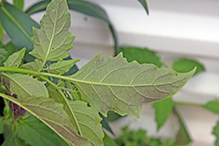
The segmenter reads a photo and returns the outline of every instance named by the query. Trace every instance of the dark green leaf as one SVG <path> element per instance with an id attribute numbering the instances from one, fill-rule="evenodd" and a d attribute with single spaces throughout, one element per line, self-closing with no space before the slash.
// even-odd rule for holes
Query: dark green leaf
<path id="1" fill-rule="evenodd" d="M 104 132 L 105 135 L 103 139 L 104 145 L 105 146 L 118 146 L 115 141 L 111 138 L 105 133 Z"/>
<path id="2" fill-rule="evenodd" d="M 0 65 L 1 63 L 1 62 L 5 60 L 7 52 L 6 53 L 5 49 L 1 49 L 0 47 Z"/>
<path id="3" fill-rule="evenodd" d="M 107 118 L 107 121 L 112 122 L 117 120 L 122 117 L 124 117 L 114 112 L 108 112 L 107 116 L 106 120 Z"/>
<path id="4" fill-rule="evenodd" d="M 109 125 L 107 118 L 105 117 L 100 113 L 99 113 L 102 119 L 101 123 L 103 127 L 104 128 L 108 131 L 113 135 L 114 135 L 114 133 Z"/>
<path id="5" fill-rule="evenodd" d="M 157 126 L 157 130 L 159 130 L 163 125 L 168 118 L 172 111 L 174 104 L 172 100 L 172 98 L 167 98 L 163 99 L 159 101 L 152 103 L 152 105 L 155 110 L 155 114 Z"/>
<path id="6" fill-rule="evenodd" d="M 4 30 L 2 25 L 1 24 L 0 22 L 0 46 L 1 48 L 4 44 Z"/>
<path id="7" fill-rule="evenodd" d="M 148 48 L 140 49 L 142 48 L 130 47 L 120 47 L 121 52 L 123 52 L 123 57 L 125 57 L 129 63 L 130 62 L 131 62 L 135 60 L 139 63 L 141 64 L 146 63 L 151 63 L 157 66 L 157 67 L 161 67 L 162 66 L 162 62 L 161 62 L 159 57 L 156 56 L 155 52 L 152 51 L 147 49 Z"/>
<path id="8" fill-rule="evenodd" d="M 5 139 L 3 144 L 0 146 L 31 146 L 27 144 L 26 145 L 25 141 L 21 140 L 18 136 L 17 138 L 16 132 L 13 131 L 11 126 L 13 125 L 5 124 L 4 125 L 4 139 Z"/>
<path id="9" fill-rule="evenodd" d="M 2 5 L 0 8 L 0 20 L 2 25 L 9 36 L 13 43 L 19 50 L 25 47 L 27 48 L 27 52 L 30 52 L 33 48 L 33 44 L 30 38 L 31 37 L 33 36 L 33 32 L 32 27 L 40 28 L 40 25 L 33 20 L 26 14 L 23 12 L 18 8 L 5 2 Z M 27 61 L 31 61 L 35 58 L 26 53 L 26 59 Z"/>
<path id="10" fill-rule="evenodd" d="M 45 124 L 35 117 L 31 115 L 30 115 L 27 117 L 19 119 L 19 121 L 16 126 L 16 131 L 19 137 L 25 141 L 27 143 L 33 146 L 68 146 L 68 144 L 60 137 L 53 131 L 47 126 Z"/>
<path id="11" fill-rule="evenodd" d="M 205 70 L 204 66 L 200 63 L 196 61 L 191 59 L 184 58 L 182 59 L 181 59 L 177 61 L 175 61 L 173 65 L 173 69 L 178 72 L 182 73 L 190 71 L 195 67 L 197 67 L 196 72 L 193 74 L 195 75 L 203 71 L 205 71 Z"/>
<path id="12" fill-rule="evenodd" d="M 205 108 L 215 113 L 215 114 L 219 114 L 219 101 L 217 100 L 213 101 L 211 101 L 204 105 L 202 106 Z"/>
<path id="13" fill-rule="evenodd" d="M 146 0 L 138 0 L 142 5 L 146 11 L 149 16 L 149 11 L 148 6 Z"/>
<path id="14" fill-rule="evenodd" d="M 0 133 L 1 135 L 4 131 L 3 129 L 4 123 L 4 117 L 0 117 Z"/>
<path id="15" fill-rule="evenodd" d="M 7 54 L 5 60 L 7 60 L 9 56 L 18 51 L 17 50 L 17 49 L 11 41 L 9 42 L 4 46 L 3 47 L 7 52 Z"/>
<path id="16" fill-rule="evenodd" d="M 29 15 L 30 15 L 34 13 L 46 10 L 47 5 L 49 4 L 51 0 L 44 0 L 42 1 L 41 1 L 33 5 L 24 12 Z"/>
<path id="17" fill-rule="evenodd" d="M 175 107 L 174 108 L 174 112 L 176 115 L 178 119 L 180 126 L 180 128 L 178 132 L 175 140 L 175 144 L 178 145 L 186 145 L 190 143 L 192 141 L 187 131 L 183 121 L 179 113 Z"/>
<path id="18" fill-rule="evenodd" d="M 218 121 L 216 126 L 214 128 L 212 134 L 214 134 L 216 137 L 215 146 L 219 146 L 219 121 Z"/>
<path id="19" fill-rule="evenodd" d="M 13 4 L 21 10 L 23 10 L 23 6 L 24 2 L 23 0 L 13 0 Z"/>

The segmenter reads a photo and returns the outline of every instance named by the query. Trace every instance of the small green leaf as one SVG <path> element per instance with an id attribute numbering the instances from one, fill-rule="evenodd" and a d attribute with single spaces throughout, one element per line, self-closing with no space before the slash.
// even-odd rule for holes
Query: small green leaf
<path id="1" fill-rule="evenodd" d="M 88 101 L 91 106 L 96 107 L 105 117 L 109 110 L 113 110 L 121 115 L 129 114 L 138 117 L 142 106 L 146 102 L 150 102 L 162 99 L 162 98 L 169 97 L 177 93 L 182 87 L 192 76 L 195 70 L 188 73 L 182 74 L 176 72 L 171 69 L 165 68 L 158 68 L 154 65 L 150 64 L 143 64 L 141 65 L 136 62 L 129 63 L 123 58 L 121 53 L 116 58 L 109 57 L 107 61 L 100 57 L 100 53 L 84 66 L 75 74 L 71 76 L 75 81 L 75 83 L 80 92 L 82 96 L 82 100 Z"/>
<path id="2" fill-rule="evenodd" d="M 193 74 L 195 75 L 203 71 L 205 71 L 205 70 L 204 66 L 200 63 L 196 61 L 191 59 L 184 58 L 177 61 L 175 61 L 173 65 L 173 69 L 178 72 L 182 73 L 191 71 L 194 67 L 197 67 L 196 72 Z"/>
<path id="3" fill-rule="evenodd" d="M 218 121 L 216 126 L 214 128 L 212 134 L 214 134 L 216 137 L 217 138 L 215 142 L 215 146 L 219 146 L 219 121 Z"/>
<path id="4" fill-rule="evenodd" d="M 7 60 L 9 56 L 18 51 L 17 49 L 11 41 L 9 42 L 4 46 L 3 47 L 7 52 L 6 58 L 5 59 Z"/>
<path id="5" fill-rule="evenodd" d="M 100 115 L 102 119 L 101 123 L 102 127 L 108 131 L 113 135 L 115 135 L 110 126 L 109 127 L 109 123 L 106 117 L 104 117 L 100 112 L 99 115 Z"/>
<path id="6" fill-rule="evenodd" d="M 38 146 L 68 146 L 66 142 L 53 131 L 47 126 L 45 124 L 35 117 L 31 115 L 30 115 L 27 117 L 19 119 L 19 121 L 16 126 L 16 131 L 19 137 L 27 143 L 34 146 L 40 145 Z"/>
<path id="7" fill-rule="evenodd" d="M 41 82 L 37 80 L 30 76 L 21 74 L 15 74 L 17 73 L 9 75 L 10 74 L 3 74 L 10 79 L 10 87 L 11 95 L 13 94 L 17 94 L 18 96 L 18 98 L 24 98 L 32 96 L 39 97 L 48 97 L 48 92 L 44 84 L 46 83 L 42 82 Z"/>
<path id="8" fill-rule="evenodd" d="M 123 57 L 127 59 L 128 62 L 131 62 L 135 60 L 140 64 L 147 63 L 151 63 L 157 66 L 157 67 L 161 67 L 162 66 L 162 62 L 161 62 L 159 57 L 157 56 L 156 55 L 154 51 L 149 50 L 146 48 L 143 49 L 134 47 L 120 47 L 121 52 L 123 52 Z"/>
<path id="9" fill-rule="evenodd" d="M 87 140 L 79 136 L 78 136 L 76 131 L 69 121 L 69 117 L 63 109 L 63 105 L 56 102 L 52 99 L 43 97 L 39 98 L 33 97 L 29 97 L 20 99 L 16 99 L 12 97 L 0 93 L 0 96 L 9 100 L 14 103 L 23 108 L 35 116 L 49 127 L 61 137 L 71 146 L 89 146 L 90 144 Z"/>
<path id="10" fill-rule="evenodd" d="M 53 0 L 48 6 L 46 12 L 40 22 L 42 26 L 40 30 L 35 28 L 33 30 L 34 35 L 32 39 L 32 40 L 34 44 L 34 49 L 30 54 L 38 58 L 39 59 L 43 60 L 43 65 L 48 61 L 54 61 L 61 60 L 69 56 L 68 51 L 73 48 L 72 44 L 74 40 L 75 37 L 70 34 L 72 33 L 68 30 L 70 26 L 71 22 L 70 21 L 70 13 L 69 13 L 67 4 L 65 0 Z"/>
<path id="11" fill-rule="evenodd" d="M 105 146 L 118 146 L 115 141 L 111 138 L 105 133 L 103 134 L 105 135 L 103 139 L 104 145 Z"/>
<path id="12" fill-rule="evenodd" d="M 31 37 L 33 36 L 33 32 L 32 27 L 40 28 L 40 25 L 33 20 L 26 14 L 23 12 L 18 8 L 6 2 L 0 7 L 0 20 L 2 25 L 13 43 L 19 50 L 25 47 L 26 49 L 27 47 L 27 52 L 30 52 L 33 48 L 33 44 L 30 38 Z M 34 57 L 29 55 L 30 54 L 26 54 L 25 58 L 27 61 L 31 61 L 34 60 Z"/>
<path id="13" fill-rule="evenodd" d="M 25 54 L 26 48 L 23 48 L 23 49 L 13 54 L 9 57 L 8 58 L 6 62 L 4 64 L 5 68 L 6 67 L 18 68 L 21 63 L 23 58 Z"/>
<path id="14" fill-rule="evenodd" d="M 138 0 L 142 5 L 146 11 L 149 16 L 149 11 L 148 6 L 146 0 Z"/>
<path id="15" fill-rule="evenodd" d="M 100 123 L 101 119 L 96 110 L 91 108 L 92 107 L 88 107 L 86 102 L 80 101 L 69 101 L 71 107 L 75 114 L 76 119 L 80 128 L 80 132 L 81 136 L 89 140 L 90 144 L 94 146 L 103 146 L 103 142 L 102 140 L 104 136 L 101 124 Z"/>
<path id="16" fill-rule="evenodd" d="M 1 63 L 1 62 L 5 60 L 7 52 L 6 53 L 5 49 L 1 49 L 0 47 L 0 65 Z"/>
<path id="17" fill-rule="evenodd" d="M 159 101 L 152 103 L 152 105 L 155 110 L 155 114 L 157 126 L 157 130 L 159 130 L 163 125 L 168 118 L 172 111 L 174 104 L 172 100 L 172 98 L 167 98 L 163 99 Z"/>
<path id="18" fill-rule="evenodd" d="M 71 60 L 65 60 L 59 61 L 50 65 L 48 70 L 50 71 L 48 72 L 55 74 L 59 74 L 61 75 L 69 71 L 73 66 L 76 62 L 81 61 L 78 59 L 73 59 Z"/>
<path id="19" fill-rule="evenodd" d="M 190 137 L 188 132 L 187 131 L 186 126 L 185 126 L 183 121 L 179 113 L 175 107 L 174 106 L 174 111 L 179 121 L 180 127 L 179 131 L 178 131 L 175 141 L 175 143 L 173 144 L 178 145 L 186 145 L 190 143 L 192 141 Z"/>
<path id="20" fill-rule="evenodd" d="M 24 1 L 22 0 L 13 0 L 13 4 L 21 10 L 23 10 Z"/>
<path id="21" fill-rule="evenodd" d="M 203 108 L 205 108 L 211 111 L 216 114 L 219 114 L 219 101 L 217 100 L 213 101 L 211 101 L 204 105 L 203 104 Z"/>
<path id="22" fill-rule="evenodd" d="M 41 68 L 43 64 L 43 62 L 41 60 L 35 59 L 34 62 L 30 62 L 22 65 L 20 68 L 26 69 L 34 71 L 39 71 Z"/>
<path id="23" fill-rule="evenodd" d="M 4 124 L 4 143 L 0 146 L 31 146 L 27 144 L 26 145 L 25 141 L 24 141 L 18 137 L 17 136 L 16 132 L 12 130 L 12 126 L 11 128 L 12 125 L 6 124 Z"/>
<path id="24" fill-rule="evenodd" d="M 31 14 L 46 10 L 47 5 L 49 4 L 51 0 L 43 0 L 45 1 L 41 1 L 37 3 L 36 3 L 30 7 L 25 11 L 26 14 L 31 15 Z"/>

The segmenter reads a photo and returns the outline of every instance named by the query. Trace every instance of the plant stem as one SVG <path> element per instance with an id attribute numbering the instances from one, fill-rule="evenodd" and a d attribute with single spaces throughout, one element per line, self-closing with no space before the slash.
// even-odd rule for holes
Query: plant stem
<path id="1" fill-rule="evenodd" d="M 175 105 L 182 105 L 195 106 L 202 106 L 202 104 L 195 103 L 183 102 L 174 102 Z"/>

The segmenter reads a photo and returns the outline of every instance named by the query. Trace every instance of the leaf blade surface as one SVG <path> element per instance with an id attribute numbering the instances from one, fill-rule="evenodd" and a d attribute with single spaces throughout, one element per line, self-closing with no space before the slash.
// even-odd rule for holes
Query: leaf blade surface
<path id="1" fill-rule="evenodd" d="M 100 58 L 100 53 L 84 66 L 75 74 L 70 77 L 75 78 L 75 83 L 79 90 L 82 95 L 82 99 L 88 101 L 91 105 L 95 107 L 105 116 L 109 110 L 113 110 L 117 112 L 122 115 L 128 114 L 133 115 L 138 117 L 143 103 L 148 102 L 155 101 L 166 97 L 170 97 L 180 90 L 185 83 L 190 79 L 193 74 L 195 70 L 188 73 L 181 74 L 174 71 L 170 69 L 164 68 L 159 69 L 155 66 L 150 64 L 143 64 L 141 65 L 136 62 L 129 63 L 123 58 L 121 54 L 114 58 L 109 57 L 107 61 L 104 61 L 104 58 Z"/>

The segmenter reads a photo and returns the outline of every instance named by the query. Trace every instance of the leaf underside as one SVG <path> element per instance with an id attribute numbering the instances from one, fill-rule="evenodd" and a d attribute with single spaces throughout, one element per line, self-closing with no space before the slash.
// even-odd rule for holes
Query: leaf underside
<path id="1" fill-rule="evenodd" d="M 160 69 L 153 65 L 149 64 L 143 64 L 141 65 L 136 62 L 129 63 L 123 58 L 121 53 L 116 58 L 109 57 L 107 61 L 104 61 L 104 57 L 100 58 L 100 53 L 95 57 L 88 63 L 84 66 L 75 74 L 71 76 L 75 81 L 75 83 L 79 90 L 82 95 L 82 99 L 88 101 L 91 105 L 95 107 L 102 113 L 106 116 L 107 112 L 111 110 L 115 111 L 122 115 L 128 114 L 133 116 L 139 117 L 139 113 L 141 109 L 142 104 L 146 102 L 150 102 L 162 99 L 162 98 L 169 97 L 173 95 L 178 92 L 191 77 L 195 71 L 195 69 L 188 73 L 177 73 L 171 69 L 165 68 L 160 68 Z"/>
<path id="2" fill-rule="evenodd" d="M 34 35 L 32 39 L 32 40 L 34 44 L 34 49 L 30 54 L 44 61 L 44 65 L 46 61 L 54 61 L 61 60 L 69 56 L 68 51 L 73 48 L 72 44 L 75 37 L 70 34 L 72 33 L 68 30 L 70 26 L 71 22 L 70 21 L 70 14 L 68 11 L 68 7 L 65 0 L 55 0 L 50 3 L 47 8 L 46 12 L 40 22 L 41 26 L 41 29 L 38 29 L 34 28 L 33 31 Z"/>

